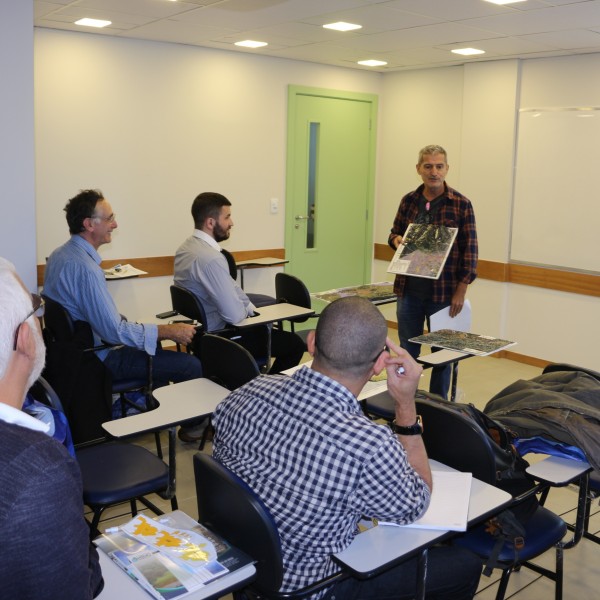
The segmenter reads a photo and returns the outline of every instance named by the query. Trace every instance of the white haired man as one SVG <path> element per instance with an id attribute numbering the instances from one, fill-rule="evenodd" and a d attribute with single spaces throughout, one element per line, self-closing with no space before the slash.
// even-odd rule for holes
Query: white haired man
<path id="1" fill-rule="evenodd" d="M 37 315 L 43 307 L 42 298 L 27 291 L 9 262 L 0 257 L 0 489 L 0 542 L 2 549 L 0 568 L 3 596 L 25 600 L 53 600 L 57 598 L 91 599 L 101 593 L 103 582 L 96 551 L 89 541 L 89 530 L 83 515 L 81 476 L 78 465 L 61 443 L 47 435 L 49 425 L 21 411 L 26 392 L 39 376 L 44 366 L 45 350 Z"/>

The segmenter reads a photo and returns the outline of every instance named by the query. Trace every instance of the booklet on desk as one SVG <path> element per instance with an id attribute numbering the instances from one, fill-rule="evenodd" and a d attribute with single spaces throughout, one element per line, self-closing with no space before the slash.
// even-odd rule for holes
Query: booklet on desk
<path id="1" fill-rule="evenodd" d="M 422 517 L 411 524 L 401 525 L 378 520 L 372 524 L 380 526 L 395 526 L 412 528 L 457 531 L 466 531 L 472 478 L 472 474 L 455 471 L 432 471 L 433 481 L 433 489 L 428 509 Z M 358 529 L 366 529 L 370 526 L 362 520 Z"/>
<path id="2" fill-rule="evenodd" d="M 164 600 L 183 597 L 201 588 L 207 583 L 223 575 L 241 568 L 253 562 L 250 558 L 180 511 L 161 517 L 159 521 L 141 514 L 113 531 L 95 539 L 94 543 L 146 591 L 158 600 Z"/>

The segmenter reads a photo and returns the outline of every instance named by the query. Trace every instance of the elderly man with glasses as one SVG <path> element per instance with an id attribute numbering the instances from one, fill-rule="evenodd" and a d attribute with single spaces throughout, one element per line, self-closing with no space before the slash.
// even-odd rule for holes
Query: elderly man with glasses
<path id="1" fill-rule="evenodd" d="M 42 600 L 60 598 L 91 599 L 101 592 L 103 584 L 97 553 L 89 540 L 89 530 L 83 515 L 81 478 L 78 465 L 63 446 L 50 436 L 50 425 L 24 412 L 22 408 L 27 391 L 39 376 L 44 366 L 45 349 L 38 320 L 35 315 L 40 313 L 43 303 L 40 297 L 27 292 L 10 263 L 0 257 L 0 489 L 0 539 L 2 543 L 2 559 L 0 563 L 0 578 L 2 582 L 2 597 Z"/>
<path id="2" fill-rule="evenodd" d="M 202 376 L 201 364 L 197 358 L 189 354 L 163 351 L 158 342 L 167 339 L 185 345 L 190 344 L 196 329 L 190 324 L 144 324 L 128 321 L 120 314 L 108 290 L 98 251 L 100 246 L 111 242 L 113 230 L 118 227 L 115 214 L 100 190 L 84 190 L 68 201 L 65 210 L 71 238 L 53 252 L 47 260 L 44 283 L 44 295 L 62 305 L 74 320 L 88 322 L 93 330 L 96 346 L 103 342 L 123 345 L 118 349 L 98 351 L 98 355 L 115 379 L 145 379 L 147 375 L 147 354 L 153 355 L 152 372 L 155 387 Z"/>

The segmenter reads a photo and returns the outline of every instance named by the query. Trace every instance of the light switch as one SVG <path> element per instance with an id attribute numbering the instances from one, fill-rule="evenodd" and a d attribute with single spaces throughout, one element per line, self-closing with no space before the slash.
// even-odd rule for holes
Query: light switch
<path id="1" fill-rule="evenodd" d="M 278 199 L 276 198 L 271 198 L 270 203 L 270 213 L 273 214 L 277 214 L 279 206 L 278 205 Z"/>

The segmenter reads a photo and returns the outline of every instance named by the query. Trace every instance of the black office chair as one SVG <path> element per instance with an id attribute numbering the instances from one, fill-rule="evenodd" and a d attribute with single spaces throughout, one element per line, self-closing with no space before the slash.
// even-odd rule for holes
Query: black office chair
<path id="1" fill-rule="evenodd" d="M 75 444 L 85 442 L 96 437 L 102 438 L 104 434 L 99 424 L 98 415 L 94 413 L 101 404 L 88 401 L 90 395 L 104 397 L 104 404 L 112 405 L 112 394 L 117 394 L 119 398 L 121 416 L 125 417 L 128 405 L 139 411 L 154 409 L 155 403 L 152 394 L 152 356 L 148 355 L 147 377 L 143 379 L 135 378 L 115 379 L 96 356 L 98 350 L 121 347 L 105 344 L 94 346 L 93 334 L 89 323 L 82 321 L 74 321 L 66 309 L 59 303 L 44 295 L 45 305 L 43 336 L 46 346 L 47 365 L 43 375 L 61 397 L 68 418 L 76 424 L 71 428 Z M 144 395 L 145 406 L 133 403 L 126 395 L 131 392 L 140 392 Z M 163 458 L 159 433 L 155 435 L 159 457 Z"/>
<path id="2" fill-rule="evenodd" d="M 471 472 L 473 476 L 488 484 L 500 487 L 497 477 L 500 470 L 496 460 L 491 437 L 474 425 L 472 421 L 460 412 L 454 409 L 445 401 L 428 398 L 416 400 L 417 412 L 423 417 L 424 429 L 423 437 L 428 456 L 460 471 Z M 555 596 L 557 600 L 562 597 L 563 566 L 563 545 L 561 541 L 568 528 L 560 517 L 537 503 L 529 503 L 530 517 L 524 524 L 525 534 L 525 544 L 515 556 L 515 547 L 509 542 L 504 543 L 497 557 L 497 564 L 503 571 L 495 600 L 504 598 L 511 573 L 522 564 L 555 582 Z M 486 560 L 493 555 L 496 539 L 486 531 L 486 524 L 480 524 L 470 529 L 464 534 L 455 538 L 454 543 L 465 547 Z M 548 570 L 530 561 L 552 547 L 556 549 L 555 571 Z M 535 494 L 538 488 L 533 481 L 526 485 L 529 489 L 515 498 L 509 508 L 515 510 Z"/>
<path id="3" fill-rule="evenodd" d="M 237 341 L 251 352 L 255 358 L 260 369 L 267 370 L 268 366 L 267 361 L 269 338 L 269 332 L 266 326 L 257 326 L 250 328 L 237 328 L 230 326 L 217 330 L 208 330 L 205 308 L 195 295 L 187 289 L 172 285 L 170 289 L 173 309 L 180 314 L 201 324 L 191 344 L 187 350 L 200 358 L 201 352 L 200 348 L 203 335 L 209 333 Z"/>
<path id="4" fill-rule="evenodd" d="M 257 363 L 253 356 L 241 345 L 230 339 L 211 334 L 205 334 L 200 341 L 200 359 L 203 366 L 204 376 L 233 391 L 261 374 Z"/>
<path id="5" fill-rule="evenodd" d="M 254 357 L 243 347 L 234 341 L 227 338 L 211 334 L 205 334 L 199 340 L 199 357 L 203 367 L 203 376 L 232 391 L 260 375 L 260 369 Z M 209 434 L 209 426 L 204 431 L 198 450 L 203 450 Z"/>
<path id="6" fill-rule="evenodd" d="M 256 599 L 305 598 L 332 584 L 347 578 L 347 574 L 341 571 L 301 589 L 288 593 L 279 592 L 283 578 L 283 564 L 280 539 L 276 525 L 270 513 L 261 500 L 244 481 L 212 457 L 202 453 L 198 453 L 193 456 L 196 485 L 199 522 L 220 535 L 234 546 L 242 550 L 256 561 L 257 576 L 253 583 L 241 592 L 234 592 L 234 599 L 239 600 L 243 598 Z"/>
<path id="7" fill-rule="evenodd" d="M 307 308 L 312 308 L 312 303 L 310 293 L 304 283 L 298 278 L 290 274 L 281 272 L 276 274 L 275 279 L 275 286 L 277 301 L 284 302 Z M 295 331 L 295 324 L 305 322 L 311 318 L 319 318 L 318 314 L 308 316 L 285 319 L 290 322 L 291 331 L 297 333 L 306 344 L 306 339 L 307 335 L 310 330 Z"/>
<path id="8" fill-rule="evenodd" d="M 91 539 L 99 535 L 98 526 L 103 513 L 108 507 L 129 501 L 132 516 L 137 515 L 137 501 L 159 515 L 164 512 L 145 496 L 155 493 L 164 499 L 170 499 L 172 510 L 176 510 L 178 506 L 175 490 L 175 478 L 176 470 L 174 436 L 170 436 L 169 465 L 147 449 L 134 444 L 110 441 L 106 438 L 91 443 L 75 445 L 76 458 L 81 471 L 83 486 L 83 503 L 92 510 L 92 518 L 89 522 Z M 64 412 L 59 397 L 45 379 L 41 378 L 31 390 L 33 396 L 39 401 Z M 110 420 L 110 411 L 106 406 L 105 414 L 100 423 Z M 78 424 L 68 418 L 70 427 Z M 98 413 L 102 413 L 102 404 Z"/>

